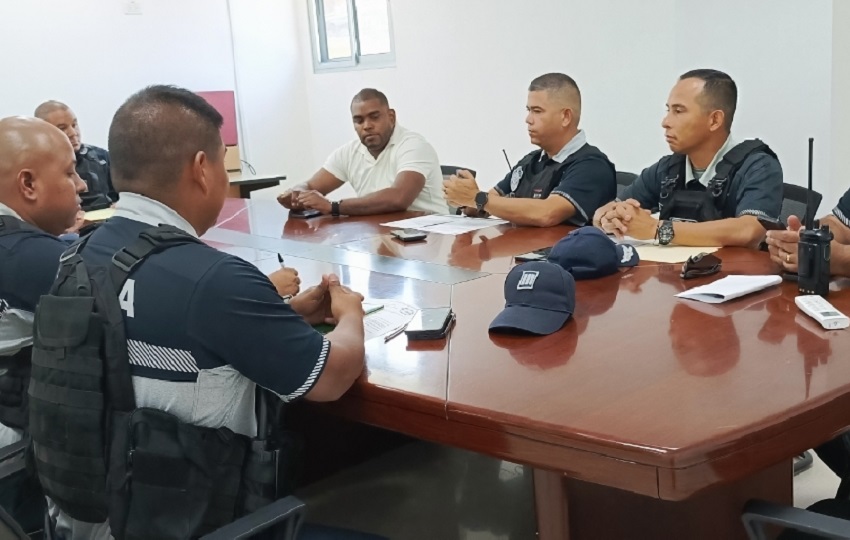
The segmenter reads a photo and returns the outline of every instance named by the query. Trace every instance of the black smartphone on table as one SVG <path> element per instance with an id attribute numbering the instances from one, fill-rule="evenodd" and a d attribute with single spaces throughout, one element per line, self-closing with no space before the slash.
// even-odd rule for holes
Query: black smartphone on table
<path id="1" fill-rule="evenodd" d="M 427 237 L 427 233 L 418 230 L 410 229 L 399 229 L 391 231 L 391 235 L 403 242 L 410 242 L 423 240 Z"/>
<path id="2" fill-rule="evenodd" d="M 320 211 L 313 209 L 305 209 L 301 210 L 290 210 L 289 215 L 292 217 L 303 219 L 307 219 L 315 217 L 322 215 Z"/>
<path id="3" fill-rule="evenodd" d="M 445 337 L 455 320 L 455 315 L 449 306 L 442 308 L 434 308 L 420 309 L 407 326 L 405 330 L 405 334 L 409 340 L 421 340 L 440 339 Z"/>

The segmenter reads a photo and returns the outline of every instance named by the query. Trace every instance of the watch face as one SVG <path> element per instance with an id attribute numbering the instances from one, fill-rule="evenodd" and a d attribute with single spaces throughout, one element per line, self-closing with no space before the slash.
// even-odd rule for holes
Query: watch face
<path id="1" fill-rule="evenodd" d="M 674 235 L 672 224 L 668 221 L 663 223 L 658 230 L 658 236 L 659 242 L 663 245 L 669 244 L 672 240 Z"/>
<path id="2" fill-rule="evenodd" d="M 480 192 L 476 194 L 475 198 L 475 202 L 478 207 L 481 208 L 487 204 L 488 200 L 488 193 L 484 192 Z"/>

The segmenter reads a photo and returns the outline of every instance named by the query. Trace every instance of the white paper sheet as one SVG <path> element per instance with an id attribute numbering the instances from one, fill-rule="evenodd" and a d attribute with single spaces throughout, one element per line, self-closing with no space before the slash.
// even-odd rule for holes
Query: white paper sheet
<path id="1" fill-rule="evenodd" d="M 383 308 L 368 315 L 364 319 L 365 341 L 372 339 L 385 336 L 407 325 L 412 319 L 418 311 L 417 307 L 395 300 L 371 299 L 371 297 L 364 305 L 368 302 L 370 304 L 383 304 Z"/>
<path id="2" fill-rule="evenodd" d="M 668 263 L 682 263 L 686 261 L 691 257 L 703 253 L 712 253 L 720 249 L 716 247 L 697 247 L 675 246 L 664 246 L 648 244 L 638 245 L 636 247 L 641 260 Z"/>
<path id="3" fill-rule="evenodd" d="M 693 288 L 675 295 L 677 297 L 709 303 L 721 303 L 780 284 L 782 280 L 779 275 L 765 275 L 761 276 L 743 275 L 731 275 L 709 284 Z"/>
<path id="4" fill-rule="evenodd" d="M 413 229 L 425 232 L 431 233 L 451 235 L 458 235 L 493 226 L 501 224 L 508 223 L 506 220 L 487 218 L 472 218 L 463 216 L 451 215 L 431 215 L 383 223 L 380 225 L 403 229 Z"/>

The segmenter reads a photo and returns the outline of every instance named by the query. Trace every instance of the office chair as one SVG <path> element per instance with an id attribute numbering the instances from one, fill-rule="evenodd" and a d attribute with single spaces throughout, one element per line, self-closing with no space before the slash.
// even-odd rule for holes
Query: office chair
<path id="1" fill-rule="evenodd" d="M 794 215 L 798 217 L 805 223 L 806 220 L 807 198 L 809 191 L 806 187 L 785 183 L 783 183 L 783 200 L 779 218 L 782 223 L 786 224 L 789 216 Z M 817 215 L 817 211 L 822 199 L 822 195 L 813 190 L 811 192 L 812 200 L 811 202 L 813 217 Z"/>
<path id="2" fill-rule="evenodd" d="M 7 540 L 30 540 L 30 538 L 17 523 L 1 506 L 0 509 L 0 538 Z"/>
<path id="3" fill-rule="evenodd" d="M 465 167 L 449 165 L 440 165 L 441 173 L 444 179 L 452 175 L 456 174 L 456 170 L 463 169 L 468 170 L 474 178 L 477 175 L 476 171 Z"/>
<path id="4" fill-rule="evenodd" d="M 785 506 L 770 502 L 759 500 L 750 501 L 746 506 L 742 515 L 743 524 L 750 540 L 765 540 L 769 537 L 765 529 L 766 525 L 778 526 L 787 529 L 778 536 L 778 540 L 813 540 L 822 538 L 839 539 L 850 539 L 850 500 L 834 498 L 820 501 L 805 509 Z"/>
<path id="5" fill-rule="evenodd" d="M 621 200 L 622 193 L 624 192 L 625 188 L 631 185 L 637 177 L 637 175 L 629 172 L 618 171 L 616 172 L 617 194 L 617 198 Z"/>

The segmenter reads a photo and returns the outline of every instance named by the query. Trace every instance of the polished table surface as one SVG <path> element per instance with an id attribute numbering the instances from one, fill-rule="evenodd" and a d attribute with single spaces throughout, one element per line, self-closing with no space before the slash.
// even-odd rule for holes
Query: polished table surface
<path id="1" fill-rule="evenodd" d="M 628 515 L 623 506 L 670 521 L 678 534 L 704 538 L 725 530 L 720 523 L 726 518 L 729 534 L 742 536 L 730 514 L 742 497 L 759 496 L 790 502 L 790 457 L 827 440 L 850 426 L 850 365 L 839 352 L 850 350 L 850 331 L 826 332 L 795 308 L 796 284 L 790 282 L 719 306 L 676 299 L 673 294 L 729 274 L 777 274 L 765 253 L 735 248 L 722 249 L 723 271 L 717 276 L 686 281 L 679 279 L 679 265 L 647 263 L 605 278 L 577 282 L 575 315 L 560 331 L 545 337 L 489 335 L 486 327 L 503 306 L 502 285 L 516 254 L 551 245 L 571 229 L 564 227 L 537 229 L 501 225 L 455 237 L 430 234 L 425 242 L 405 245 L 393 239 L 380 223 L 415 214 L 354 218 L 287 219 L 287 212 L 276 204 L 233 200 L 226 205 L 216 226 L 203 238 L 212 245 L 253 262 L 267 273 L 278 267 L 275 251 L 282 252 L 308 285 L 322 272 L 335 271 L 348 284 L 371 298 L 396 298 L 421 307 L 452 306 L 459 319 L 448 340 L 409 343 L 403 334 L 386 344 L 376 339 L 367 344 L 367 371 L 342 400 L 324 407 L 345 417 L 534 466 L 541 538 L 596 537 L 623 533 L 614 520 L 596 533 L 574 510 L 588 514 L 621 496 L 620 513 Z M 835 280 L 829 300 L 841 311 L 850 313 L 848 280 Z M 676 507 L 704 515 L 675 524 Z M 714 523 L 717 530 L 695 534 L 695 523 Z M 695 500 L 704 511 L 685 506 Z"/>

